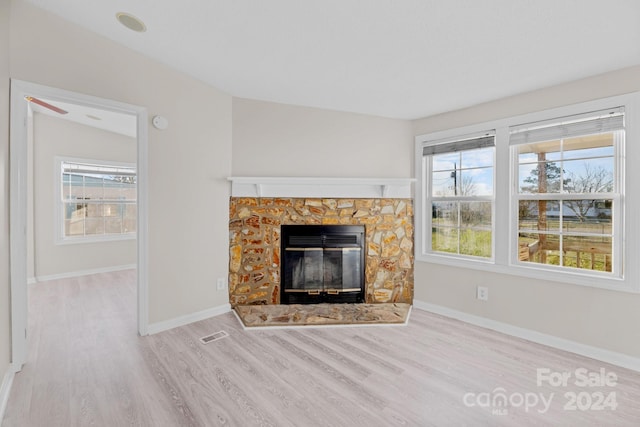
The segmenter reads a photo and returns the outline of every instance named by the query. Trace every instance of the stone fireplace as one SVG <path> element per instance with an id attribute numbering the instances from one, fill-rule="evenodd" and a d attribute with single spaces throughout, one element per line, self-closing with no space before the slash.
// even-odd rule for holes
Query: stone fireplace
<path id="1" fill-rule="evenodd" d="M 351 225 L 364 227 L 364 284 L 363 297 L 365 303 L 381 303 L 394 302 L 411 304 L 413 299 L 414 256 L 413 251 L 414 228 L 413 223 L 413 203 L 411 198 L 389 198 L 385 197 L 357 198 L 257 197 L 232 196 L 230 200 L 229 245 L 230 254 L 229 277 L 229 295 L 231 306 L 253 304 L 279 304 L 288 298 L 283 296 L 281 270 L 282 256 L 281 247 L 282 225 Z"/>

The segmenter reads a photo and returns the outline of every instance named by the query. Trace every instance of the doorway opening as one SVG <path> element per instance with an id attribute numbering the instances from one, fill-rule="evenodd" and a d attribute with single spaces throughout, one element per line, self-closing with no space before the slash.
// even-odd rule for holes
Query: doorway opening
<path id="1" fill-rule="evenodd" d="M 135 143 L 133 151 L 136 174 L 136 210 L 126 208 L 126 203 L 104 198 L 104 194 L 113 192 L 111 187 L 127 187 L 127 183 L 114 178 L 102 183 L 103 199 L 99 200 L 93 197 L 97 189 L 91 187 L 92 195 L 83 197 L 82 204 L 88 207 L 70 213 L 69 219 L 64 217 L 65 209 L 74 204 L 61 202 L 59 216 L 48 224 L 61 228 L 58 237 L 67 237 L 64 226 L 66 220 L 79 221 L 78 213 L 101 212 L 100 218 L 82 218 L 83 223 L 100 222 L 110 225 L 106 229 L 99 226 L 90 229 L 95 231 L 91 239 L 114 239 L 116 228 L 127 230 L 116 218 L 104 218 L 104 212 L 123 210 L 122 222 L 127 215 L 129 228 L 135 222 L 135 232 L 128 235 L 136 241 L 134 245 L 137 289 L 137 327 L 139 335 L 146 335 L 148 323 L 148 276 L 147 255 L 148 239 L 146 231 L 147 217 L 147 165 L 148 161 L 147 110 L 142 107 L 17 80 L 11 80 L 10 173 L 10 218 L 12 355 L 13 371 L 20 371 L 27 357 L 27 321 L 28 305 L 27 284 L 31 274 L 36 277 L 34 254 L 30 254 L 30 229 L 33 223 L 29 175 L 32 166 L 30 148 L 32 136 L 33 115 L 34 111 L 43 117 L 61 118 L 112 132 L 128 132 Z M 62 195 L 65 187 L 64 174 L 58 171 L 47 178 L 61 179 L 60 187 Z M 67 190 L 73 186 L 67 172 Z M 55 172 L 55 163 L 51 161 L 48 166 Z M 97 230 L 102 230 L 102 236 L 97 236 Z M 53 195 L 48 201 L 53 203 Z"/>

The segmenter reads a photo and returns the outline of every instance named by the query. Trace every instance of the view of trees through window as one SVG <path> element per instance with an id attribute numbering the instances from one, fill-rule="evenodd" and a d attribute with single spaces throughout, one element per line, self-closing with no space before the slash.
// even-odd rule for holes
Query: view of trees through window
<path id="1" fill-rule="evenodd" d="M 518 165 L 518 237 L 520 261 L 612 272 L 613 236 L 612 212 L 617 207 L 614 199 L 615 187 L 615 132 L 527 144 L 517 145 Z"/>
<path id="2" fill-rule="evenodd" d="M 431 157 L 431 196 L 432 216 L 431 220 L 432 230 L 431 234 L 433 251 L 489 258 L 492 254 L 492 228 L 494 147 L 484 147 L 474 149 L 436 154 Z"/>
<path id="3" fill-rule="evenodd" d="M 135 168 L 131 167 L 61 162 L 62 192 L 61 196 L 63 215 L 63 237 L 70 237 L 116 235 L 123 234 L 131 234 L 136 232 L 137 204 L 136 173 Z"/>
<path id="4" fill-rule="evenodd" d="M 608 287 L 631 284 L 629 277 L 635 277 L 637 267 L 629 262 L 638 240 L 629 237 L 636 228 L 632 213 L 637 210 L 633 180 L 636 173 L 626 156 L 632 156 L 635 149 L 635 104 L 639 96 L 635 94 L 485 122 L 459 128 L 443 130 L 416 137 L 416 168 L 419 184 L 416 199 L 418 219 L 417 224 L 416 258 L 429 262 L 530 276 L 579 284 Z"/>

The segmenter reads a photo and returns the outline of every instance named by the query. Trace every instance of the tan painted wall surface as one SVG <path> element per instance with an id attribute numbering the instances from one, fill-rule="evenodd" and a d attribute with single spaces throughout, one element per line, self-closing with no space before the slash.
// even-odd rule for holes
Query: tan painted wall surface
<path id="1" fill-rule="evenodd" d="M 10 362 L 11 339 L 10 326 L 10 288 L 9 265 L 9 224 L 8 219 L 9 211 L 9 117 L 9 24 L 10 7 L 8 1 L 0 1 L 0 196 L 2 200 L 0 204 L 0 378 L 4 377 Z"/>
<path id="2" fill-rule="evenodd" d="M 228 175 L 277 176 L 362 176 L 413 177 L 413 136 L 430 132 L 621 93 L 640 90 L 640 67 L 518 96 L 414 122 L 412 131 L 409 122 L 245 100 L 233 99 L 233 165 L 231 159 L 232 101 L 230 96 L 18 0 L 11 1 L 11 38 L 10 53 L 11 75 L 16 78 L 148 107 L 150 115 L 161 114 L 169 118 L 169 129 L 161 133 L 150 127 L 150 221 L 150 321 L 156 322 L 227 303 L 227 293 L 215 291 L 215 278 L 225 276 L 228 268 L 228 184 L 224 179 Z M 575 286 L 535 281 L 518 277 L 432 265 L 416 262 L 415 298 L 588 344 L 640 357 L 640 338 L 637 325 L 640 321 L 640 296 Z M 7 365 L 9 340 L 7 239 L 3 237 L 0 242 L 0 369 Z M 7 47 L 7 2 L 0 2 L 0 99 L 8 99 Z M 7 144 L 8 106 L 3 102 L 0 106 L 0 186 L 3 192 L 3 213 L 7 208 Z M 473 297 L 473 288 L 481 282 L 490 286 L 490 301 L 481 306 Z M 5 213 L 0 216 L 0 238 L 8 234 Z M 346 149 L 345 157 L 336 160 L 330 153 Z M 176 209 L 159 209 L 168 204 L 176 205 Z"/>
<path id="3" fill-rule="evenodd" d="M 228 210 L 229 186 L 226 180 L 231 171 L 231 97 L 210 86 L 170 69 L 135 52 L 18 0 L 11 1 L 11 36 L 10 65 L 12 77 L 23 80 L 147 107 L 150 116 L 161 114 L 169 119 L 169 128 L 161 132 L 149 126 L 149 300 L 150 322 L 155 323 L 228 303 L 227 292 L 215 290 L 216 277 L 226 277 L 228 268 Z"/>
<path id="4" fill-rule="evenodd" d="M 634 356 L 640 358 L 640 295 L 545 281 L 415 261 L 415 299 L 465 312 L 589 345 Z M 420 120 L 414 121 L 414 134 L 418 135 L 551 108 L 640 90 L 640 66 L 512 97 L 466 109 Z M 489 301 L 481 302 L 475 299 L 475 289 L 477 285 L 489 286 Z M 640 159 L 626 159 L 629 165 L 637 164 Z"/>
<path id="5" fill-rule="evenodd" d="M 34 245 L 35 253 L 34 266 L 35 276 L 39 277 L 127 265 L 136 263 L 136 242 L 133 238 L 128 240 L 59 245 L 55 243 L 54 215 L 57 208 L 54 191 L 55 167 L 55 156 L 61 156 L 85 159 L 132 163 L 136 163 L 136 139 L 111 132 L 105 131 L 42 114 L 35 113 L 33 119 L 35 148 L 34 152 L 35 224 Z"/>
<path id="6" fill-rule="evenodd" d="M 413 138 L 410 121 L 385 118 L 251 100 L 233 98 L 233 158 L 232 169 L 234 176 L 380 177 L 391 178 L 410 178 L 413 174 L 412 158 Z"/>

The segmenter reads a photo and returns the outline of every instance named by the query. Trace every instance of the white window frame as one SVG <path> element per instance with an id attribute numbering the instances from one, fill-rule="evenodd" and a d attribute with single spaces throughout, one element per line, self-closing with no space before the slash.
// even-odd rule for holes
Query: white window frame
<path id="1" fill-rule="evenodd" d="M 524 277 L 627 292 L 640 293 L 640 264 L 636 258 L 640 250 L 640 221 L 632 220 L 640 210 L 640 192 L 624 191 L 630 184 L 640 182 L 640 167 L 634 167 L 633 162 L 640 163 L 640 92 L 628 94 L 565 106 L 527 114 L 416 136 L 415 141 L 416 206 L 415 224 L 416 228 L 415 261 L 481 270 Z M 620 197 L 619 201 L 621 218 L 614 218 L 614 241 L 619 241 L 622 254 L 618 258 L 622 264 L 614 274 L 575 269 L 551 269 L 539 264 L 519 262 L 517 250 L 517 200 L 514 195 L 517 178 L 517 167 L 509 141 L 509 128 L 513 126 L 603 110 L 622 106 L 625 111 L 625 139 L 627 143 L 623 145 L 617 159 L 621 161 L 617 166 Z M 422 155 L 423 147 L 431 141 L 482 132 L 488 129 L 495 129 L 496 135 L 494 182 L 494 243 L 493 260 L 488 261 L 430 253 L 428 244 L 431 238 L 429 225 L 424 219 L 430 216 L 426 203 L 428 189 L 424 186 L 427 169 Z"/>
<path id="2" fill-rule="evenodd" d="M 479 262 L 493 262 L 495 254 L 495 168 L 496 164 L 495 155 L 495 144 L 493 147 L 493 156 L 492 160 L 493 178 L 492 182 L 493 187 L 491 196 L 454 196 L 434 197 L 432 190 L 432 155 L 424 155 L 422 151 L 426 148 L 447 144 L 466 141 L 487 136 L 492 136 L 495 142 L 495 130 L 484 130 L 484 131 L 463 135 L 458 135 L 441 139 L 425 141 L 421 146 L 421 153 L 424 173 L 422 183 L 427 182 L 424 189 L 425 211 L 424 224 L 425 230 L 431 230 L 433 226 L 431 213 L 429 214 L 433 202 L 452 201 L 462 202 L 467 201 L 471 202 L 478 201 L 491 202 L 491 257 L 485 257 L 474 256 L 457 253 L 449 253 L 441 251 L 436 251 L 432 249 L 432 241 L 430 233 L 424 236 L 423 245 L 425 251 L 430 254 L 436 256 L 470 259 Z"/>
<path id="3" fill-rule="evenodd" d="M 64 203 L 62 199 L 62 176 L 61 171 L 63 163 L 74 163 L 94 165 L 98 165 L 117 168 L 117 167 L 136 168 L 136 163 L 119 162 L 107 160 L 88 159 L 63 156 L 56 156 L 54 160 L 55 162 L 53 183 L 54 181 L 54 207 L 55 211 L 54 216 L 55 243 L 58 245 L 75 244 L 81 244 L 110 241 L 136 240 L 137 236 L 137 231 L 119 234 L 104 234 L 77 236 L 65 236 L 64 229 L 64 217 L 63 213 Z M 138 224 L 135 225 L 137 230 Z"/>
<path id="4" fill-rule="evenodd" d="M 562 205 L 562 201 L 573 200 L 593 199 L 600 200 L 613 200 L 614 204 L 612 219 L 613 230 L 612 255 L 613 260 L 612 267 L 612 272 L 588 271 L 590 275 L 621 279 L 623 275 L 623 267 L 622 257 L 623 249 L 621 239 L 616 237 L 615 229 L 624 229 L 624 198 L 622 193 L 624 177 L 620 172 L 624 166 L 624 155 L 625 139 L 619 129 L 614 137 L 614 161 L 615 165 L 614 184 L 614 191 L 610 193 L 581 193 L 577 194 L 561 192 L 555 193 L 548 193 L 541 197 L 536 194 L 519 193 L 518 175 L 519 171 L 518 144 L 510 143 L 512 173 L 513 177 L 511 191 L 512 206 L 510 212 L 514 213 L 514 220 L 515 228 L 511 234 L 513 247 L 518 247 L 518 240 L 519 230 L 517 217 L 515 218 L 519 202 L 523 200 L 538 200 L 542 199 L 556 201 Z M 552 271 L 560 269 L 565 272 L 568 267 L 551 265 L 520 261 L 517 253 L 510 253 L 511 263 L 526 268 L 538 268 Z M 586 273 L 587 270 L 578 269 L 573 273 Z M 556 126 L 563 118 L 558 118 L 552 123 Z M 599 112 L 595 112 L 591 114 L 585 114 L 585 116 L 592 117 Z M 564 236 L 564 232 L 559 230 L 557 235 Z M 607 112 L 615 109 L 608 109 Z"/>

